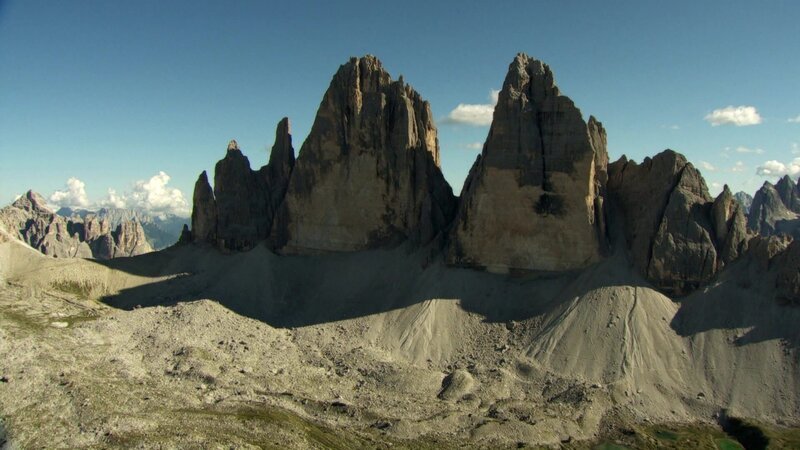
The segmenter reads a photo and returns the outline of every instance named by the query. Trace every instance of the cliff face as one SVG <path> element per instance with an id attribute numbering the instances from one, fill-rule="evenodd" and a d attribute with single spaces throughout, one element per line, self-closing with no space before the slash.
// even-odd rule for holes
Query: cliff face
<path id="1" fill-rule="evenodd" d="M 12 204 L 0 210 L 0 220 L 7 231 L 46 255 L 63 258 L 74 257 L 101 259 L 108 259 L 123 256 L 133 256 L 153 251 L 152 247 L 147 242 L 141 224 L 135 220 L 121 222 L 113 232 L 108 221 L 89 214 L 85 219 L 76 218 L 68 219 L 56 214 L 46 206 L 44 199 L 39 194 L 29 191 Z"/>
<path id="2" fill-rule="evenodd" d="M 727 188 L 712 202 L 702 175 L 681 155 L 668 149 L 652 158 L 646 158 L 640 165 L 624 158 L 609 165 L 608 195 L 620 213 L 625 237 L 633 263 L 653 283 L 666 292 L 677 295 L 685 294 L 711 279 L 716 272 L 742 252 L 747 238 L 743 212 Z"/>
<path id="3" fill-rule="evenodd" d="M 746 209 L 727 188 L 713 200 L 700 173 L 681 155 L 669 149 L 638 164 L 624 157 L 609 165 L 605 129 L 593 116 L 585 122 L 578 107 L 556 87 L 551 69 L 541 62 L 520 53 L 509 67 L 483 150 L 470 171 L 459 200 L 454 197 L 440 170 L 437 134 L 428 103 L 401 79 L 394 82 L 375 57 L 353 58 L 339 68 L 323 98 L 310 133 L 295 161 L 287 118 L 278 124 L 269 164 L 254 171 L 234 140 L 215 169 L 213 190 L 205 173 L 201 174 L 195 186 L 191 233 L 186 231 L 184 241 L 207 242 L 225 250 L 245 250 L 264 240 L 280 254 L 302 254 L 373 249 L 405 242 L 423 246 L 441 236 L 433 250 L 443 249 L 446 263 L 504 273 L 515 271 L 558 271 L 579 269 L 601 260 L 608 248 L 610 235 L 621 235 L 633 265 L 658 288 L 673 295 L 683 295 L 711 280 L 718 271 L 747 251 Z M 785 179 L 752 203 L 756 211 L 766 202 L 797 204 L 797 186 Z"/>
<path id="4" fill-rule="evenodd" d="M 790 235 L 796 238 L 800 238 L 800 200 L 797 186 L 788 176 L 784 176 L 776 185 L 766 181 L 753 197 L 747 221 L 747 225 L 750 230 L 763 236 L 768 236 L 781 234 Z"/>
<path id="5" fill-rule="evenodd" d="M 322 100 L 309 136 L 302 146 L 281 207 L 277 213 L 272 233 L 276 248 L 286 254 L 360 250 L 396 244 L 408 239 L 418 242 L 428 242 L 448 224 L 455 209 L 455 199 L 440 170 L 437 134 L 428 103 L 401 79 L 394 82 L 374 56 L 353 59 L 339 68 Z"/>
<path id="6" fill-rule="evenodd" d="M 206 242 L 211 243 L 225 250 L 246 250 L 269 237 L 275 211 L 282 201 L 295 161 L 292 145 L 288 119 L 284 118 L 279 123 L 276 130 L 276 138 L 268 164 L 255 171 L 251 169 L 249 160 L 241 151 L 235 140 L 230 142 L 226 151 L 226 156 L 215 165 L 214 189 L 211 188 L 206 171 L 199 176 L 194 189 L 191 239 L 195 242 Z"/>
<path id="7" fill-rule="evenodd" d="M 605 188 L 607 157 L 605 132 L 600 123 L 591 117 L 587 125 L 571 100 L 561 94 L 554 82 L 553 74 L 548 66 L 521 53 L 511 64 L 495 108 L 493 120 L 483 151 L 467 178 L 452 232 L 447 258 L 451 264 L 488 268 L 493 271 L 504 272 L 515 269 L 538 270 L 563 270 L 583 267 L 599 260 L 605 245 L 605 228 L 603 198 Z"/>

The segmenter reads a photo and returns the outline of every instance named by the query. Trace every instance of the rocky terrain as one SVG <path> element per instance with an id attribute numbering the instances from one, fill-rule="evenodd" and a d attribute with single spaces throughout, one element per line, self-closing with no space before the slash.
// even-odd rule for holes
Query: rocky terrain
<path id="1" fill-rule="evenodd" d="M 146 240 L 154 250 L 160 250 L 175 244 L 179 240 L 183 226 L 191 221 L 186 218 L 172 214 L 154 215 L 142 210 L 136 209 L 109 208 L 105 207 L 96 210 L 74 209 L 64 207 L 55 212 L 73 222 L 85 221 L 87 217 L 92 216 L 107 220 L 112 230 L 124 222 L 136 221 L 142 226 Z"/>
<path id="2" fill-rule="evenodd" d="M 154 251 L 146 239 L 143 227 L 136 218 L 129 220 L 121 220 L 115 225 L 107 218 L 100 215 L 89 214 L 82 218 L 75 216 L 68 219 L 52 211 L 40 195 L 31 190 L 8 206 L 0 209 L 0 226 L 13 237 L 22 241 L 46 255 L 62 258 L 74 257 L 104 259 L 134 256 Z"/>
<path id="3" fill-rule="evenodd" d="M 609 164 L 604 128 L 593 116 L 587 122 L 572 101 L 558 90 L 549 66 L 520 53 L 509 66 L 487 140 L 458 199 L 441 176 L 436 131 L 427 102 L 401 79 L 394 82 L 375 57 L 353 58 L 338 69 L 321 103 L 312 130 L 295 160 L 288 120 L 279 122 L 270 162 L 256 171 L 234 140 L 215 167 L 213 189 L 204 171 L 195 185 L 191 230 L 186 229 L 180 246 L 136 257 L 101 261 L 46 258 L 0 229 L 0 391 L 0 413 L 11 444 L 20 447 L 253 448 L 460 448 L 464 447 L 661 448 L 738 448 L 735 439 L 751 447 L 797 448 L 800 422 L 800 245 L 790 237 L 752 233 L 747 226 L 762 205 L 779 202 L 790 211 L 796 186 L 780 182 L 764 201 L 755 197 L 749 214 L 727 187 L 713 199 L 699 171 L 682 155 L 669 149 L 639 163 L 625 157 Z M 16 209 L 36 209 L 34 196 Z"/>
<path id="4" fill-rule="evenodd" d="M 753 197 L 747 224 L 751 230 L 764 236 L 777 235 L 790 235 L 796 238 L 800 237 L 800 188 L 787 174 L 774 185 L 768 181 L 757 191 Z"/>

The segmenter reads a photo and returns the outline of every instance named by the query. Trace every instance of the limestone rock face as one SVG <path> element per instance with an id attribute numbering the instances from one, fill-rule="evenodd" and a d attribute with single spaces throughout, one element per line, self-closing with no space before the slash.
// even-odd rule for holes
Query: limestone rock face
<path id="1" fill-rule="evenodd" d="M 800 305 L 800 241 L 794 239 L 788 246 L 779 256 L 777 263 L 775 266 L 777 271 L 776 278 L 776 287 L 778 300 L 783 303 L 795 305 Z"/>
<path id="2" fill-rule="evenodd" d="M 749 229 L 763 236 L 779 234 L 792 234 L 793 229 L 798 229 L 798 216 L 789 209 L 782 199 L 782 195 L 774 185 L 767 181 L 763 185 L 754 195 L 753 200 L 748 217 L 747 225 Z M 791 195 L 787 193 L 786 184 L 782 185 L 783 195 L 788 195 L 788 200 L 791 201 Z"/>
<path id="3" fill-rule="evenodd" d="M 113 233 L 113 237 L 115 245 L 114 257 L 134 256 L 154 251 L 146 239 L 144 229 L 138 221 L 127 221 L 120 224 Z"/>
<path id="4" fill-rule="evenodd" d="M 745 215 L 749 214 L 750 208 L 752 204 L 753 198 L 750 194 L 740 191 L 733 195 L 736 200 L 742 207 Z"/>
<path id="5" fill-rule="evenodd" d="M 739 257 L 745 249 L 748 237 L 746 223 L 746 217 L 742 206 L 734 197 L 726 184 L 723 190 L 715 200 L 711 210 L 711 218 L 716 238 L 715 242 L 719 253 L 717 263 L 719 268 Z"/>
<path id="6" fill-rule="evenodd" d="M 224 250 L 247 250 L 269 237 L 275 212 L 282 202 L 294 167 L 295 159 L 288 118 L 282 118 L 277 127 L 275 140 L 268 164 L 255 171 L 251 169 L 249 159 L 243 154 L 235 140 L 230 141 L 224 158 L 215 165 L 214 186 L 212 190 L 205 170 L 198 178 L 194 190 L 191 232 L 185 233 L 184 240 L 191 236 L 192 242 L 209 242 Z"/>
<path id="7" fill-rule="evenodd" d="M 426 243 L 448 226 L 455 209 L 455 199 L 440 170 L 438 140 L 429 104 L 401 79 L 394 82 L 374 56 L 353 59 L 339 68 L 322 100 L 309 136 L 301 148 L 282 203 L 276 215 L 272 233 L 275 249 L 284 254 L 315 253 L 333 251 L 352 251 L 393 245 L 407 239 Z"/>
<path id="8" fill-rule="evenodd" d="M 275 141 L 270 154 L 269 163 L 261 168 L 259 172 L 266 185 L 269 189 L 268 198 L 270 216 L 269 219 L 271 229 L 274 214 L 279 208 L 285 196 L 291 174 L 294 168 L 295 162 L 295 156 L 290 129 L 290 124 L 288 118 L 284 118 L 277 124 Z"/>
<path id="9" fill-rule="evenodd" d="M 193 202 L 191 235 L 194 242 L 207 242 L 212 243 L 216 242 L 217 209 L 213 191 L 209 183 L 206 171 L 202 171 L 195 184 L 193 196 Z"/>
<path id="10" fill-rule="evenodd" d="M 268 213 L 267 189 L 258 173 L 251 170 L 249 160 L 239 149 L 234 140 L 228 147 L 226 156 L 215 165 L 214 194 L 217 210 L 216 238 L 220 246 L 229 250 L 243 250 L 248 249 L 267 237 L 270 223 Z"/>
<path id="11" fill-rule="evenodd" d="M 775 188 L 782 202 L 786 207 L 789 210 L 796 213 L 800 213 L 800 194 L 798 191 L 798 186 L 787 174 L 776 183 Z"/>
<path id="12" fill-rule="evenodd" d="M 108 259 L 120 256 L 132 256 L 153 251 L 145 239 L 143 227 L 136 221 L 124 221 L 112 232 L 108 221 L 89 214 L 85 219 L 75 218 L 69 220 L 55 213 L 47 207 L 44 199 L 33 191 L 29 191 L 12 204 L 0 210 L 0 219 L 6 230 L 46 255 L 62 258 L 76 257 L 102 259 Z"/>
<path id="13" fill-rule="evenodd" d="M 624 157 L 610 165 L 608 187 L 609 196 L 621 214 L 624 232 L 632 260 L 645 276 L 658 287 L 670 294 L 681 295 L 689 292 L 710 279 L 719 267 L 714 228 L 711 217 L 712 203 L 702 176 L 682 155 L 668 149 L 652 158 L 646 158 L 640 165 Z"/>
<path id="14" fill-rule="evenodd" d="M 561 95 L 548 65 L 520 53 L 510 66 L 495 108 L 492 124 L 482 153 L 472 168 L 463 188 L 457 216 L 451 233 L 447 259 L 451 264 L 486 268 L 491 271 L 504 272 L 517 269 L 550 271 L 580 268 L 599 260 L 605 243 L 604 195 L 608 160 L 605 132 L 600 123 L 593 118 L 586 124 L 579 110 L 568 97 Z"/>

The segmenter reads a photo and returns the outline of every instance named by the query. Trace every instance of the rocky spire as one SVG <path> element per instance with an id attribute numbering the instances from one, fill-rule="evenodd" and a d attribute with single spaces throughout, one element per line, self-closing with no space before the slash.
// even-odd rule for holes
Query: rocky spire
<path id="1" fill-rule="evenodd" d="M 193 201 L 193 207 L 191 219 L 192 224 L 191 229 L 192 240 L 195 242 L 205 242 L 214 243 L 216 239 L 216 225 L 217 219 L 216 204 L 213 192 L 208 179 L 206 171 L 203 171 L 198 178 L 194 186 Z"/>
<path id="2" fill-rule="evenodd" d="M 781 200 L 787 209 L 796 213 L 800 213 L 800 198 L 797 184 L 793 181 L 789 175 L 785 175 L 776 183 L 775 188 Z"/>
<path id="3" fill-rule="evenodd" d="M 750 210 L 748 217 L 747 225 L 749 229 L 764 236 L 776 234 L 779 222 L 796 219 L 796 216 L 787 207 L 782 198 L 781 194 L 776 187 L 766 180 L 761 188 L 754 195 Z M 786 183 L 782 186 L 785 195 Z"/>
<path id="4" fill-rule="evenodd" d="M 438 166 L 439 154 L 437 135 L 429 105 L 412 88 L 401 81 L 393 81 L 377 58 L 369 56 L 354 58 L 339 68 L 322 100 L 310 134 L 301 149 L 282 205 L 276 216 L 272 234 L 277 248 L 283 253 L 299 253 L 358 250 L 391 245 L 409 239 L 428 242 L 446 226 L 453 214 L 455 199 Z"/>
<path id="5" fill-rule="evenodd" d="M 48 207 L 45 199 L 39 194 L 31 190 L 29 190 L 13 202 L 11 206 L 30 212 L 35 212 L 53 214 L 53 211 Z"/>
<path id="6" fill-rule="evenodd" d="M 241 152 L 235 140 L 229 144 L 225 157 L 216 163 L 214 181 L 214 194 L 217 215 L 216 236 L 219 245 L 228 250 L 247 250 L 267 237 L 271 225 L 267 197 L 267 189 L 258 173 L 251 170 L 249 159 Z"/>
<path id="7" fill-rule="evenodd" d="M 591 118 L 588 125 L 583 119 L 580 111 L 568 97 L 562 95 L 555 84 L 553 74 L 547 64 L 520 53 L 510 65 L 494 111 L 493 121 L 483 151 L 466 180 L 448 251 L 448 260 L 451 264 L 484 267 L 501 272 L 517 269 L 530 270 L 559 270 L 579 268 L 599 260 L 605 243 L 603 203 L 602 195 L 605 189 L 607 160 L 605 131 L 596 119 Z"/>
<path id="8" fill-rule="evenodd" d="M 742 254 L 745 249 L 747 238 L 746 219 L 743 208 L 735 198 L 726 184 L 712 205 L 711 217 L 716 239 L 716 246 L 718 250 L 718 267 L 728 264 Z"/>
<path id="9" fill-rule="evenodd" d="M 295 153 L 292 144 L 292 137 L 290 131 L 290 123 L 288 118 L 284 118 L 277 124 L 275 135 L 275 141 L 270 154 L 269 163 L 265 166 L 261 168 L 262 175 L 269 190 L 268 194 L 269 200 L 270 228 L 273 221 L 273 216 L 278 209 L 285 195 L 289 182 L 290 177 L 295 165 Z"/>

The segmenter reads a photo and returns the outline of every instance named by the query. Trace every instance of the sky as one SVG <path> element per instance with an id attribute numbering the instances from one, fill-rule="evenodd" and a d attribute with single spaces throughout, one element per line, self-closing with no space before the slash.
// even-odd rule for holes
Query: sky
<path id="1" fill-rule="evenodd" d="M 625 155 L 638 161 L 668 148 L 681 152 L 700 169 L 714 195 L 727 183 L 735 191 L 753 191 L 784 174 L 800 176 L 800 1 L 726 1 L 682 2 L 628 1 L 421 2 L 189 1 L 84 1 L 0 0 L 0 205 L 33 188 L 58 206 L 96 207 L 102 205 L 138 207 L 157 212 L 188 214 L 195 180 L 224 156 L 228 141 L 235 138 L 255 169 L 267 162 L 278 120 L 290 117 L 295 150 L 299 150 L 333 74 L 350 56 L 376 55 L 395 80 L 401 75 L 430 103 L 438 127 L 443 173 L 457 194 L 488 133 L 494 97 L 514 56 L 521 51 L 549 63 L 562 93 L 572 98 L 587 120 L 592 114 L 606 126 L 611 160 Z"/>

